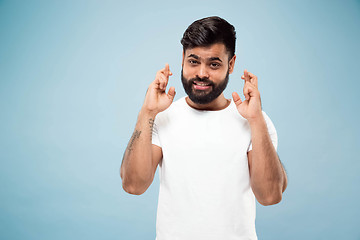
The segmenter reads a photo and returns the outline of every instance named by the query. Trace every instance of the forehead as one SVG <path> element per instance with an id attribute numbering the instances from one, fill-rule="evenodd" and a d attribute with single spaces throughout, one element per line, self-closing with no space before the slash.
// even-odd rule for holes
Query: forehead
<path id="1" fill-rule="evenodd" d="M 224 61 L 224 60 L 228 59 L 228 52 L 226 49 L 225 45 L 221 43 L 217 43 L 209 46 L 201 47 L 197 47 L 189 49 L 186 49 L 184 54 L 186 59 L 187 58 L 192 54 L 201 58 L 202 59 L 208 59 L 216 57 L 219 58 Z"/>

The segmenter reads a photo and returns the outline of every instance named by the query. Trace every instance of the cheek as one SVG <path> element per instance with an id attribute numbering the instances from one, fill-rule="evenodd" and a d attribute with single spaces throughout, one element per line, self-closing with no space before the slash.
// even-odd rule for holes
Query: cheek
<path id="1" fill-rule="evenodd" d="M 193 70 L 195 69 L 189 68 L 188 68 L 184 66 L 183 71 L 183 76 L 187 79 L 194 78 L 196 75 L 196 71 Z"/>
<path id="2" fill-rule="evenodd" d="M 223 80 L 226 76 L 226 72 L 221 71 L 217 71 L 217 72 L 212 74 L 212 78 L 214 82 L 215 81 L 218 82 Z"/>

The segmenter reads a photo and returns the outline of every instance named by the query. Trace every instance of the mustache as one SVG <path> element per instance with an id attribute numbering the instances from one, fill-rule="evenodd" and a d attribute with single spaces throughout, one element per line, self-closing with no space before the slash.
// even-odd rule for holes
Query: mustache
<path id="1" fill-rule="evenodd" d="M 197 77 L 193 78 L 192 77 L 189 81 L 193 83 L 195 82 L 193 81 L 202 82 L 209 85 L 214 85 L 213 80 L 212 82 L 209 78 L 205 77 L 203 78 Z"/>

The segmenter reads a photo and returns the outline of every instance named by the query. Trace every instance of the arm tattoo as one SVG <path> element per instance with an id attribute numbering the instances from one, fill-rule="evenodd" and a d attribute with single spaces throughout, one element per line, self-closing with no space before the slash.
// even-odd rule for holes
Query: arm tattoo
<path id="1" fill-rule="evenodd" d="M 135 130 L 132 136 L 130 141 L 129 142 L 127 149 L 129 152 L 130 153 L 133 149 L 133 144 L 135 143 L 136 139 L 138 139 L 140 137 L 141 133 L 141 131 L 137 130 Z M 150 139 L 152 139 L 152 135 L 154 123 L 154 119 L 150 118 L 148 122 L 149 123 L 150 131 Z"/>
<path id="2" fill-rule="evenodd" d="M 150 118 L 149 120 L 150 134 L 150 138 L 152 141 L 152 136 L 154 124 L 154 119 Z"/>
<path id="3" fill-rule="evenodd" d="M 141 131 L 135 130 L 132 136 L 127 149 L 128 149 L 129 153 L 133 148 L 132 147 L 136 139 L 138 139 L 140 137 Z"/>

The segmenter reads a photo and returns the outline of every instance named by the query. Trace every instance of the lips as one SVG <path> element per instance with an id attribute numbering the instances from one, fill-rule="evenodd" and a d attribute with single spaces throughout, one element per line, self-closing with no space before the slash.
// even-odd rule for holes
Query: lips
<path id="1" fill-rule="evenodd" d="M 211 83 L 209 83 L 201 81 L 193 81 L 193 85 L 196 90 L 206 90 L 211 88 Z"/>

